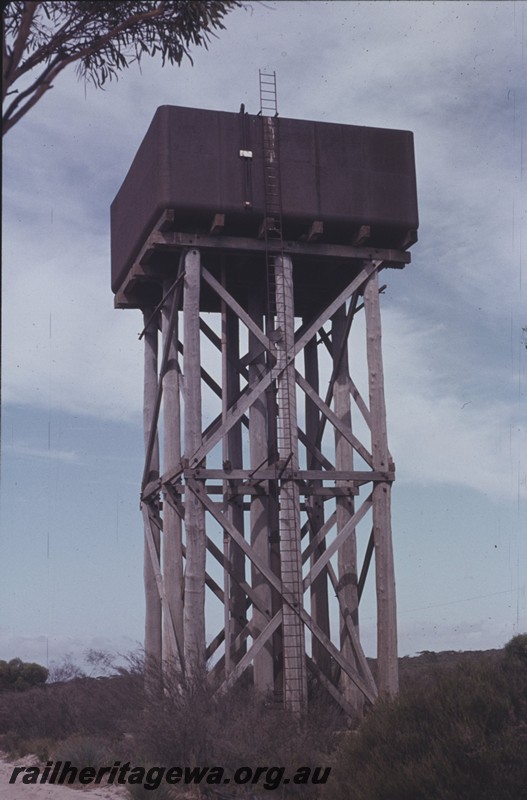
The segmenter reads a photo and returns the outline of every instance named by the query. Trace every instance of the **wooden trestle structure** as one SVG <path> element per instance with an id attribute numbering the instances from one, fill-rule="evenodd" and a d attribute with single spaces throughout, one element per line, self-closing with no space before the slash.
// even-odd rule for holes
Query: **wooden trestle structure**
<path id="1" fill-rule="evenodd" d="M 115 300 L 118 307 L 141 307 L 144 315 L 145 377 L 144 388 L 145 463 L 141 499 L 145 534 L 146 656 L 153 661 L 174 663 L 189 678 L 207 675 L 220 692 L 246 674 L 259 690 L 280 696 L 286 708 L 296 711 L 305 709 L 310 675 L 351 715 L 381 694 L 394 694 L 398 688 L 396 606 L 390 507 L 394 469 L 387 442 L 378 275 L 385 266 L 402 266 L 411 259 L 405 250 L 373 250 L 361 245 L 324 245 L 309 234 L 294 242 L 223 236 L 221 214 L 214 217 L 209 235 L 177 232 L 177 215 L 167 210 L 152 231 Z M 367 576 L 374 569 L 377 604 L 377 673 L 375 681 L 360 643 L 359 608 Z M 369 396 L 362 396 L 349 371 L 348 340 L 355 315 L 364 313 Z M 206 590 L 223 603 L 223 620 L 215 632 L 206 627 Z M 332 369 L 327 389 L 321 394 L 319 374 L 329 361 Z M 358 549 L 356 528 L 368 517 L 372 520 L 362 538 Z M 359 440 L 354 422 L 360 415 L 366 435 Z M 203 358 L 203 347 L 216 353 Z"/>
<path id="2" fill-rule="evenodd" d="M 160 107 L 112 208 L 112 277 L 116 308 L 141 308 L 144 318 L 144 422 L 146 454 L 141 495 L 145 537 L 146 657 L 150 668 L 171 664 L 188 680 L 207 678 L 220 693 L 243 677 L 296 712 L 306 709 L 311 678 L 353 718 L 380 694 L 394 695 L 398 688 L 396 605 L 390 507 L 394 466 L 388 449 L 382 363 L 379 271 L 409 263 L 407 248 L 416 240 L 417 210 L 411 133 L 277 119 L 276 74 L 260 73 L 260 117 L 190 109 Z M 359 608 L 368 574 L 374 571 L 377 608 L 377 666 L 375 680 L 360 642 Z M 357 314 L 363 314 L 368 383 L 363 395 L 350 372 L 349 335 Z M 211 614 L 206 592 L 222 604 L 223 617 Z M 320 386 L 329 364 L 329 382 L 324 392 Z"/>

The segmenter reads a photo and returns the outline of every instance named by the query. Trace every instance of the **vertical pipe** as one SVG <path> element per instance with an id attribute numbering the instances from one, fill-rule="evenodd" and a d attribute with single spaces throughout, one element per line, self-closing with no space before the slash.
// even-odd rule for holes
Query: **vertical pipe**
<path id="1" fill-rule="evenodd" d="M 250 465 L 252 470 L 262 466 L 266 468 L 269 457 L 269 451 L 267 425 L 267 404 L 265 396 L 259 396 L 251 406 L 249 413 L 249 437 Z M 262 486 L 262 494 L 252 496 L 250 504 L 250 517 L 251 545 L 254 551 L 266 565 L 270 566 L 270 546 L 269 541 L 270 527 L 269 520 L 270 498 Z M 253 666 L 255 687 L 260 691 L 267 694 L 273 691 L 274 685 L 273 650 L 271 642 L 267 642 L 254 659 Z M 262 630 L 272 615 L 272 601 L 271 588 L 256 568 L 252 567 L 252 585 L 263 606 L 267 610 L 268 618 L 257 609 L 253 607 L 253 623 L 257 630 Z M 259 341 L 253 334 L 249 332 L 249 387 L 255 386 L 265 372 L 265 354 Z M 263 323 L 265 294 L 263 290 L 249 292 L 249 312 L 253 320 L 261 327 Z"/>
<path id="2" fill-rule="evenodd" d="M 232 645 L 233 639 L 230 598 L 231 594 L 231 574 L 229 570 L 230 562 L 230 536 L 225 529 L 223 535 L 223 554 L 225 561 L 223 574 L 224 616 L 225 676 L 229 676 L 232 670 Z M 229 407 L 229 393 L 228 389 L 229 375 L 228 354 L 227 303 L 222 299 L 221 304 L 221 346 L 222 368 L 222 422 L 226 419 Z M 229 505 L 229 484 L 227 478 L 223 482 L 223 514 L 231 520 L 231 515 Z M 228 435 L 223 438 L 222 444 L 223 466 L 227 471 L 229 460 L 229 440 Z M 222 266 L 222 284 L 225 289 L 226 275 L 224 266 Z"/>
<path id="3" fill-rule="evenodd" d="M 397 633 L 395 582 L 392 542 L 391 519 L 391 484 L 387 482 L 376 482 L 373 491 L 373 530 L 374 536 L 377 604 L 377 639 L 378 683 L 380 694 L 395 695 L 398 690 Z M 390 468 L 387 436 L 381 337 L 381 322 L 377 270 L 368 279 L 364 294 L 371 422 L 373 469 L 377 471 L 386 471 Z"/>
<path id="4" fill-rule="evenodd" d="M 222 307 L 223 409 L 224 415 L 229 410 L 238 397 L 240 389 L 239 358 L 239 319 L 222 301 Z M 228 669 L 229 643 L 228 638 L 234 640 L 240 632 L 245 624 L 246 611 L 245 594 L 236 581 L 229 581 L 225 598 L 231 613 L 226 634 L 226 669 Z M 242 430 L 240 421 L 229 430 L 223 442 L 223 457 L 234 469 L 243 468 L 242 445 Z M 244 526 L 243 494 L 232 498 L 228 496 L 228 481 L 226 481 L 228 515 L 230 520 L 243 536 Z M 235 576 L 241 581 L 245 581 L 245 556 L 239 546 L 228 537 L 228 557 Z M 237 663 L 243 654 L 243 647 L 236 653 L 230 653 L 233 662 Z M 223 270 L 223 285 L 227 284 L 225 270 Z"/>
<path id="5" fill-rule="evenodd" d="M 279 510 L 279 480 L 271 479 L 268 483 L 267 516 L 270 568 L 276 576 L 280 578 L 281 570 Z M 267 442 L 268 466 L 277 468 L 278 459 L 277 428 L 277 389 L 275 380 L 268 388 L 265 393 L 267 422 Z M 275 695 L 283 700 L 283 633 L 281 625 L 272 637 L 272 645 Z M 274 317 L 269 306 L 275 303 L 274 284 L 274 266 L 273 268 L 273 279 L 270 283 L 269 277 L 266 282 L 266 318 L 265 322 L 267 336 L 273 339 L 276 335 Z M 271 598 L 272 616 L 282 610 L 282 599 L 280 594 L 276 589 L 270 588 Z M 276 353 L 268 353 L 266 359 L 267 369 L 271 371 L 276 368 Z"/>
<path id="6" fill-rule="evenodd" d="M 327 571 L 325 568 L 311 585 L 311 617 L 329 638 L 330 634 L 330 628 L 328 596 Z M 305 377 L 310 386 L 319 394 L 318 350 L 315 336 L 306 345 L 304 349 Z M 309 521 L 310 539 L 314 537 L 323 526 L 324 522 L 324 507 L 322 497 L 313 495 L 306 500 Z M 306 432 L 307 440 L 316 444 L 320 420 L 320 414 L 315 403 L 306 395 L 305 408 Z M 331 660 L 326 648 L 313 636 L 312 651 L 313 659 L 325 675 L 330 678 Z M 308 451 L 307 456 L 307 470 L 320 470 L 321 466 L 317 458 Z M 325 542 L 322 542 L 316 549 L 311 558 L 312 565 L 325 549 Z M 322 481 L 311 481 L 311 487 L 322 486 Z"/>
<path id="7" fill-rule="evenodd" d="M 156 576 L 146 538 L 149 532 L 145 526 L 144 566 L 145 608 L 145 653 L 146 667 L 152 677 L 159 674 L 162 658 L 162 607 L 156 580 Z M 144 344 L 144 382 L 143 415 L 145 450 L 146 452 L 152 428 L 158 381 L 158 316 L 151 320 L 153 309 L 148 307 L 143 310 L 143 317 L 145 329 Z M 147 482 L 155 480 L 159 477 L 159 448 L 157 434 L 156 436 L 150 462 Z M 160 537 L 159 530 L 152 526 L 152 534 L 158 559 L 160 554 Z"/>
<path id="8" fill-rule="evenodd" d="M 348 354 L 347 344 L 343 347 L 343 339 L 346 335 L 346 309 L 343 305 L 332 317 L 333 366 L 335 378 L 333 393 L 334 410 L 339 419 L 351 430 L 352 425 Z M 359 636 L 358 624 L 358 591 L 356 535 L 354 530 L 340 548 L 338 554 L 338 590 L 351 621 Z M 337 470 L 353 470 L 354 457 L 353 446 L 335 429 L 335 466 Z M 354 496 L 337 496 L 336 506 L 337 520 L 337 532 L 341 531 L 355 512 Z M 341 676 L 341 685 L 344 696 L 358 711 L 362 705 L 362 694 L 344 672 Z M 340 624 L 340 650 L 348 662 L 356 666 L 352 646 L 345 622 L 342 618 Z M 337 481 L 336 485 L 343 488 L 351 488 L 350 481 Z"/>
<path id="9" fill-rule="evenodd" d="M 183 572 L 182 537 L 182 518 L 168 501 L 165 493 L 163 512 L 163 568 L 165 592 L 172 619 L 166 613 L 163 622 L 163 660 L 168 663 L 169 668 L 184 672 L 183 653 Z M 163 378 L 163 449 L 164 473 L 174 469 L 179 465 L 181 458 L 180 376 L 179 372 L 177 343 L 178 337 L 177 322 L 170 341 L 165 374 Z M 172 303 L 176 301 L 175 293 L 171 293 L 162 309 L 162 320 L 163 340 L 166 348 L 166 338 L 168 334 Z M 172 278 L 165 280 L 163 290 L 166 295 L 172 284 Z M 173 647 L 173 638 L 168 629 L 172 624 L 174 628 L 177 651 Z"/>
<path id="10" fill-rule="evenodd" d="M 303 624 L 298 613 L 303 604 L 299 490 L 295 478 L 281 479 L 280 494 L 280 543 L 282 598 L 283 667 L 284 673 L 284 706 L 294 712 L 303 711 L 307 704 L 307 683 L 304 634 Z M 294 474 L 298 467 L 298 451 L 295 364 L 288 359 L 294 347 L 294 310 L 292 262 L 287 255 L 275 260 L 276 304 L 277 330 L 281 332 L 281 337 L 277 342 L 277 369 L 278 443 L 279 469 L 286 469 Z"/>
<path id="11" fill-rule="evenodd" d="M 206 541 L 204 509 L 198 497 L 187 487 L 185 494 L 186 568 L 185 573 L 184 636 L 185 670 L 190 680 L 200 680 L 204 677 L 206 665 L 205 636 L 205 575 Z M 185 457 L 191 467 L 194 454 L 202 443 L 199 308 L 200 286 L 200 255 L 198 250 L 191 250 L 186 254 L 183 305 L 185 398 L 184 429 Z"/>

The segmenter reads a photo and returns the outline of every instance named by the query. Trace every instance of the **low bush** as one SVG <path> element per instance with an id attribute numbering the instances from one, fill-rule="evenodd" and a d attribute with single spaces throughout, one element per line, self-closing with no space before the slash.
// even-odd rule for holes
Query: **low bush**
<path id="1" fill-rule="evenodd" d="M 42 763 L 49 760 L 53 751 L 57 744 L 55 740 L 48 738 L 23 738 L 14 734 L 2 734 L 0 737 L 0 751 L 8 756 L 12 759 L 18 760 L 30 756 L 34 758 L 38 762 Z"/>
<path id="2" fill-rule="evenodd" d="M 145 691 L 143 665 L 137 661 L 110 678 L 78 678 L 21 692 L 0 692 L 0 747 L 20 757 L 35 752 L 41 760 L 65 760 L 81 766 L 103 766 L 117 760 L 139 766 L 222 766 L 230 775 L 242 766 L 282 767 L 289 776 L 301 767 L 333 767 L 326 786 L 287 784 L 271 793 L 278 798 L 328 798 L 340 800 L 527 800 L 525 769 L 527 761 L 527 636 L 515 637 L 501 653 L 461 660 L 461 669 L 434 657 L 428 670 L 420 665 L 397 698 L 376 703 L 355 732 L 342 732 L 346 724 L 326 694 L 319 697 L 312 686 L 309 714 L 292 715 L 241 682 L 222 695 L 214 694 L 207 681 L 188 683 L 177 672 L 164 676 L 163 685 L 149 678 Z M 263 785 L 229 786 L 229 793 L 221 795 L 220 786 L 168 786 L 163 782 L 155 789 L 127 786 L 134 800 L 197 797 L 221 798 L 270 796 Z"/>
<path id="3" fill-rule="evenodd" d="M 189 684 L 182 681 L 180 675 L 175 674 L 164 680 L 164 693 L 152 693 L 142 715 L 133 729 L 131 746 L 137 762 L 170 765 L 219 765 L 231 776 L 243 765 L 249 766 L 284 767 L 284 774 L 293 775 L 300 766 L 312 768 L 329 765 L 331 751 L 335 745 L 335 730 L 340 724 L 340 714 L 331 703 L 314 698 L 308 714 L 296 715 L 277 708 L 274 704 L 253 689 L 238 685 L 221 695 L 214 695 L 206 681 Z M 265 788 L 261 785 L 237 786 L 230 784 L 228 796 L 269 796 L 269 789 Z M 291 783 L 287 787 L 286 797 L 316 798 L 320 787 L 307 784 L 295 785 Z M 274 791 L 276 797 L 282 797 L 279 791 Z"/>
<path id="4" fill-rule="evenodd" d="M 505 659 L 510 663 L 521 663 L 527 668 L 527 634 L 520 634 L 513 637 L 506 645 L 504 649 Z"/>
<path id="5" fill-rule="evenodd" d="M 485 800 L 527 800 L 525 765 L 527 761 L 527 673 L 524 666 L 513 659 L 504 658 L 496 663 L 483 663 L 435 674 L 433 681 L 425 677 L 392 701 L 380 702 L 373 708 L 356 733 L 348 735 L 337 756 L 332 782 L 332 797 L 337 800 Z"/>
<path id="6" fill-rule="evenodd" d="M 117 736 L 126 730 L 129 717 L 135 715 L 142 704 L 143 693 L 142 678 L 138 675 L 129 673 L 111 678 L 95 679 L 84 678 L 72 680 L 66 683 L 33 688 L 23 693 L 5 692 L 0 694 L 0 734 L 7 734 L 24 739 L 50 738 L 56 740 L 62 740 L 74 734 Z"/>
<path id="7" fill-rule="evenodd" d="M 0 660 L 0 692 L 11 691 L 26 691 L 32 687 L 45 684 L 48 677 L 48 670 L 44 667 L 35 663 L 24 662 L 18 658 L 14 658 L 8 662 L 4 660 Z"/>
<path id="8" fill-rule="evenodd" d="M 110 742 L 107 738 L 92 736 L 85 736 L 74 734 L 54 747 L 52 754 L 52 760 L 64 762 L 70 761 L 72 765 L 78 766 L 80 768 L 85 766 L 96 767 L 101 767 L 113 762 L 114 757 Z"/>

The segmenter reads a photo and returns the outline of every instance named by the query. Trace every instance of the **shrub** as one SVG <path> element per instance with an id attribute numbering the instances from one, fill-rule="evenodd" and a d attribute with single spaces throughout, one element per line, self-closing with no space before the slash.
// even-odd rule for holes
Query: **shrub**
<path id="1" fill-rule="evenodd" d="M 83 671 L 73 660 L 71 654 L 67 654 L 60 662 L 51 662 L 48 677 L 48 683 L 62 683 L 79 678 L 86 677 Z"/>
<path id="2" fill-rule="evenodd" d="M 313 699 L 308 715 L 297 715 L 278 709 L 255 690 L 239 684 L 222 695 L 215 695 L 206 681 L 186 684 L 178 673 L 165 677 L 163 693 L 152 691 L 144 712 L 131 732 L 135 763 L 147 763 L 177 765 L 221 765 L 231 775 L 242 765 L 264 765 L 285 767 L 285 774 L 293 774 L 301 766 L 312 767 L 329 765 L 329 754 L 334 745 L 334 735 L 338 713 L 330 704 Z M 228 796 L 269 796 L 269 790 L 258 784 L 238 787 L 231 783 Z M 317 797 L 318 786 L 288 784 L 286 797 Z"/>
<path id="3" fill-rule="evenodd" d="M 16 735 L 22 739 L 49 738 L 60 740 L 75 734 L 116 736 L 125 731 L 128 725 L 128 720 L 142 705 L 143 690 L 141 676 L 130 673 L 103 679 L 75 679 L 63 684 L 53 684 L 31 689 L 23 693 L 7 692 L 0 694 L 0 734 Z"/>
<path id="4" fill-rule="evenodd" d="M 109 743 L 107 739 L 101 737 L 85 736 L 75 734 L 69 737 L 54 748 L 52 755 L 55 761 L 70 761 L 72 765 L 77 766 L 81 768 L 86 766 L 97 767 L 103 766 L 112 761 L 113 761 L 113 754 L 109 748 Z"/>
<path id="5" fill-rule="evenodd" d="M 377 703 L 356 733 L 349 735 L 336 758 L 335 772 L 332 776 L 332 796 L 337 800 L 441 800 L 519 800 L 526 798 L 525 767 L 527 759 L 527 675 L 524 667 L 508 665 L 503 661 L 496 663 L 483 663 L 435 674 L 433 682 L 425 678 L 393 700 Z"/>
<path id="6" fill-rule="evenodd" d="M 44 667 L 35 663 L 23 662 L 20 658 L 15 658 L 7 662 L 0 659 L 0 691 L 25 691 L 34 686 L 42 685 L 46 682 L 48 675 L 48 670 Z"/>
<path id="7" fill-rule="evenodd" d="M 524 666 L 527 666 L 527 634 L 519 634 L 512 638 L 506 645 L 504 649 L 506 659 L 510 662 L 518 662 L 523 663 Z"/>

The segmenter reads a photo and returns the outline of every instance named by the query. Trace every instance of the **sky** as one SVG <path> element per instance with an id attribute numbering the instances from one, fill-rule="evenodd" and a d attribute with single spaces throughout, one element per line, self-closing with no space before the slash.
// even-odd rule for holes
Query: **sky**
<path id="1" fill-rule="evenodd" d="M 69 655 L 78 662 L 90 647 L 124 653 L 143 641 L 143 534 L 138 492 L 143 465 L 141 316 L 139 311 L 114 310 L 110 282 L 110 207 L 158 105 L 170 104 L 231 111 L 259 112 L 258 68 L 276 70 L 280 116 L 409 130 L 414 132 L 420 221 L 419 241 L 412 249 L 412 263 L 403 270 L 383 272 L 383 345 L 390 448 L 398 469 L 392 497 L 400 656 L 425 651 L 501 648 L 515 634 L 527 631 L 527 428 L 526 421 L 527 321 L 525 259 L 526 46 L 527 2 L 354 2 L 350 0 L 279 2 L 267 0 L 230 13 L 226 30 L 177 69 L 150 60 L 131 68 L 102 92 L 78 81 L 73 70 L 62 75 L 48 93 L 5 137 L 3 163 L 2 423 L 0 578 L 0 659 L 17 657 L 50 665 Z M 361 618 L 361 634 L 367 655 L 375 655 L 375 610 L 366 602 Z"/>

